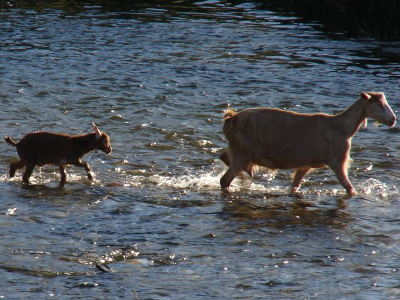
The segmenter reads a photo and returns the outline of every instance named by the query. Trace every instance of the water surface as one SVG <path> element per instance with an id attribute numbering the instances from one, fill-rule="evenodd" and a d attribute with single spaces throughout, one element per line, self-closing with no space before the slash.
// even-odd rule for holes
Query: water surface
<path id="1" fill-rule="evenodd" d="M 124 12 L 106 11 L 98 6 L 87 6 L 82 11 L 71 13 L 58 9 L 10 9 L 2 11 L 0 26 L 0 124 L 3 134 L 18 140 L 28 132 L 42 130 L 77 134 L 91 132 L 91 121 L 110 136 L 114 151 L 108 156 L 103 153 L 91 153 L 84 157 L 92 166 L 97 180 L 89 182 L 83 169 L 68 167 L 68 184 L 58 187 L 58 167 L 48 166 L 35 170 L 30 187 L 21 185 L 21 172 L 13 179 L 8 178 L 8 164 L 16 159 L 16 151 L 3 141 L 0 157 L 0 274 L 0 296 L 6 299 L 333 299 L 392 299 L 399 299 L 400 238 L 399 199 L 399 128 L 373 127 L 371 123 L 353 138 L 352 163 L 348 176 L 360 194 L 349 199 L 330 170 L 318 170 L 306 177 L 299 197 L 289 197 L 290 172 L 259 174 L 253 179 L 235 180 L 229 195 L 220 195 L 219 180 L 226 168 L 218 159 L 218 153 L 227 146 L 222 131 L 222 112 L 228 103 L 235 109 L 268 106 L 304 112 L 338 113 L 357 100 L 360 91 L 384 91 L 393 109 L 399 111 L 400 77 L 399 44 L 356 39 L 331 39 L 315 24 L 306 24 L 292 16 L 282 16 L 247 3 L 236 5 L 210 0 L 180 8 L 167 6 L 142 7 Z"/>

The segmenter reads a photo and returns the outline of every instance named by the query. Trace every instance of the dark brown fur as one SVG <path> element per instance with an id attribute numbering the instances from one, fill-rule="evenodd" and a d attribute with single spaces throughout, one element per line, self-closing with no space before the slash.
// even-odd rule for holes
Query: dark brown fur
<path id="1" fill-rule="evenodd" d="M 31 133 L 27 134 L 17 143 L 7 136 L 5 138 L 6 142 L 16 147 L 20 160 L 10 164 L 10 177 L 14 176 L 17 169 L 26 167 L 23 177 L 23 182 L 28 183 L 35 166 L 42 166 L 47 164 L 58 165 L 61 173 L 61 185 L 65 184 L 66 179 L 65 166 L 72 165 L 84 167 L 88 177 L 91 181 L 93 178 L 90 167 L 86 162 L 82 162 L 82 156 L 93 150 L 100 150 L 108 154 L 112 151 L 108 134 L 99 132 L 98 127 L 94 125 L 94 132 L 89 134 L 81 135 L 71 135 L 59 133 L 41 132 Z"/>

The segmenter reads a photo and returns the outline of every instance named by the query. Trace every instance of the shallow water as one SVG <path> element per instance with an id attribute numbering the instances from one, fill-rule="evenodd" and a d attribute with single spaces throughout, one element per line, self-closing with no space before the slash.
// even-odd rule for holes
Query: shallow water
<path id="1" fill-rule="evenodd" d="M 400 90 L 399 45 L 367 40 L 330 39 L 317 24 L 303 24 L 293 16 L 282 16 L 247 3 L 234 6 L 213 0 L 183 7 L 142 7 L 126 12 L 108 12 L 97 6 L 88 6 L 76 14 L 54 9 L 38 11 L 26 9 L 4 10 L 0 17 L 0 124 L 3 134 L 18 140 L 27 132 L 41 130 L 72 133 L 90 133 L 92 120 L 112 138 L 113 154 L 91 153 L 84 157 L 92 166 L 97 180 L 89 183 L 82 168 L 68 167 L 68 184 L 60 188 L 58 168 L 49 166 L 35 170 L 31 186 L 22 186 L 20 173 L 11 180 L 7 175 L 9 163 L 17 159 L 15 150 L 3 142 L 0 157 L 0 275 L 0 297 L 7 299 L 333 299 L 383 299 L 398 299 L 400 295 L 399 273 L 400 265 L 399 170 L 399 128 L 373 127 L 371 123 L 353 138 L 352 161 L 349 176 L 360 195 L 348 199 L 330 170 L 318 170 L 306 177 L 299 196 L 289 197 L 290 172 L 259 174 L 253 179 L 235 180 L 229 195 L 220 194 L 219 179 L 226 169 L 218 159 L 218 152 L 227 146 L 221 130 L 222 112 L 227 103 L 237 109 L 259 106 L 269 106 L 299 111 L 337 113 L 356 101 L 359 91 L 384 91 L 394 111 L 398 111 Z"/>

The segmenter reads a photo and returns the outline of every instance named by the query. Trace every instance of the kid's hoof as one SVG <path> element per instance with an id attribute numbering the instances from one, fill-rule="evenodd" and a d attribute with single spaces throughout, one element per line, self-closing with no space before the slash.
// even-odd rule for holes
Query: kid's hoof
<path id="1" fill-rule="evenodd" d="M 95 180 L 94 179 L 94 173 L 90 172 L 88 172 L 87 175 L 88 175 L 88 179 L 91 181 Z"/>

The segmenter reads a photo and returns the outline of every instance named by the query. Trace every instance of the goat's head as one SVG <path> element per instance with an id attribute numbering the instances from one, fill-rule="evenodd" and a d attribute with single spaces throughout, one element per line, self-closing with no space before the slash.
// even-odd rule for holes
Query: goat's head
<path id="1" fill-rule="evenodd" d="M 112 148 L 110 143 L 110 139 L 108 135 L 106 133 L 102 133 L 94 123 L 92 123 L 93 125 L 94 131 L 96 134 L 96 149 L 100 150 L 106 153 L 106 154 L 110 154 L 112 152 Z"/>
<path id="2" fill-rule="evenodd" d="M 392 127 L 396 124 L 396 117 L 393 111 L 387 101 L 385 96 L 383 92 L 368 92 L 366 93 L 361 93 L 361 97 L 367 101 L 368 101 L 366 108 L 366 117 L 372 118 L 378 122 L 386 125 Z"/>

